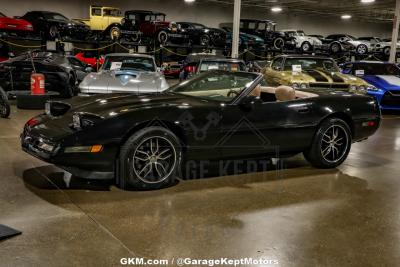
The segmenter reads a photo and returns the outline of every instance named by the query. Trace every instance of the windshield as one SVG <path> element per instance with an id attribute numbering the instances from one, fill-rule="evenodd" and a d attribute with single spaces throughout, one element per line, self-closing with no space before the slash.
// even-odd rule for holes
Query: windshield
<path id="1" fill-rule="evenodd" d="M 305 36 L 305 35 L 304 31 L 297 31 L 298 36 Z"/>
<path id="2" fill-rule="evenodd" d="M 200 24 L 192 24 L 195 29 L 203 29 L 206 27 L 204 25 Z"/>
<path id="3" fill-rule="evenodd" d="M 334 61 L 330 59 L 308 58 L 287 58 L 285 61 L 284 71 L 292 71 L 294 65 L 301 66 L 302 71 L 303 70 L 314 70 L 319 69 L 332 72 L 339 72 L 339 68 L 338 67 Z"/>
<path id="4" fill-rule="evenodd" d="M 105 62 L 102 68 L 102 70 L 116 70 L 118 69 L 123 70 L 127 70 L 146 71 L 155 72 L 156 68 L 154 64 L 154 60 L 152 58 L 142 57 L 117 56 L 107 56 L 105 60 Z"/>
<path id="5" fill-rule="evenodd" d="M 298 33 L 294 31 L 288 31 L 286 32 L 287 36 L 291 37 L 298 36 Z"/>
<path id="6" fill-rule="evenodd" d="M 189 80 L 176 85 L 169 89 L 170 92 L 182 94 L 201 98 L 223 102 L 230 102 L 245 89 L 251 85 L 258 76 L 258 74 L 238 72 L 229 72 L 213 71 L 211 72 L 207 72 L 200 74 Z"/>
<path id="7" fill-rule="evenodd" d="M 201 65 L 200 66 L 199 71 L 202 72 L 213 70 L 217 70 L 232 71 L 232 72 L 239 71 L 245 71 L 246 67 L 245 66 L 242 62 L 234 62 L 214 61 L 202 61 Z"/>
<path id="8" fill-rule="evenodd" d="M 146 21 L 165 21 L 165 15 L 161 14 L 153 14 L 151 15 L 146 15 L 145 20 Z"/>
<path id="9" fill-rule="evenodd" d="M 353 69 L 355 72 L 354 74 L 360 73 L 360 71 L 364 75 L 389 75 L 400 76 L 400 69 L 394 64 L 356 64 Z"/>
<path id="10" fill-rule="evenodd" d="M 55 20 L 64 21 L 69 21 L 69 19 L 62 15 L 57 13 L 49 13 L 45 15 L 47 19 Z"/>

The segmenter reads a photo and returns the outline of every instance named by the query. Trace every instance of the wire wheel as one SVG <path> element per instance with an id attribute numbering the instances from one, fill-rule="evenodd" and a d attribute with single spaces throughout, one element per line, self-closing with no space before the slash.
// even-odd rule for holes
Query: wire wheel
<path id="1" fill-rule="evenodd" d="M 161 44 L 166 44 L 168 40 L 168 33 L 164 31 L 160 31 L 158 34 L 158 42 Z"/>
<path id="2" fill-rule="evenodd" d="M 341 50 L 341 48 L 339 44 L 337 43 L 335 43 L 331 45 L 331 52 L 335 54 L 340 52 Z"/>
<path id="3" fill-rule="evenodd" d="M 203 34 L 200 38 L 200 44 L 204 46 L 208 46 L 210 43 L 210 38 L 209 36 L 204 34 L 204 36 Z"/>
<path id="4" fill-rule="evenodd" d="M 276 40 L 275 38 L 274 44 L 274 48 L 277 49 L 283 49 L 285 43 L 283 39 L 281 38 L 277 38 Z"/>
<path id="5" fill-rule="evenodd" d="M 133 154 L 133 170 L 137 178 L 146 183 L 151 184 L 160 183 L 166 180 L 174 170 L 177 163 L 177 154 L 174 145 L 166 138 L 159 136 L 154 136 L 143 140 L 136 148 Z"/>
<path id="6" fill-rule="evenodd" d="M 302 51 L 305 52 L 309 52 L 311 50 L 311 46 L 309 42 L 304 42 L 301 46 Z"/>
<path id="7" fill-rule="evenodd" d="M 349 143 L 349 137 L 347 132 L 342 126 L 338 125 L 332 125 L 325 131 L 322 138 L 321 143 L 320 150 L 321 148 L 321 154 L 324 159 L 325 160 L 330 163 L 335 163 L 340 161 L 346 155 Z"/>
<path id="8" fill-rule="evenodd" d="M 357 48 L 357 53 L 361 55 L 363 55 L 367 53 L 368 51 L 368 50 L 367 46 L 362 44 L 363 45 L 359 45 Z"/>
<path id="9" fill-rule="evenodd" d="M 116 40 L 120 39 L 121 34 L 121 30 L 117 27 L 112 27 L 110 31 L 110 36 L 111 40 Z"/>
<path id="10" fill-rule="evenodd" d="M 51 26 L 49 30 L 49 34 L 51 38 L 55 38 L 57 37 L 59 32 L 57 26 L 53 25 L 54 26 Z"/>

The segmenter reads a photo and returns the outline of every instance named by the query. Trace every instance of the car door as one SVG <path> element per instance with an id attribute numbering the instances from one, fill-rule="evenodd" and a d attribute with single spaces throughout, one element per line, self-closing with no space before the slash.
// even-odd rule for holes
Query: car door
<path id="1" fill-rule="evenodd" d="M 255 102 L 246 107 L 240 104 L 226 106 L 222 112 L 222 130 L 224 136 L 219 143 L 221 153 L 224 158 L 235 158 L 239 157 L 248 158 L 262 157 L 267 155 L 271 156 L 296 152 L 300 152 L 310 144 L 315 131 L 313 102 L 306 99 L 298 99 L 298 100 L 279 102 Z"/>

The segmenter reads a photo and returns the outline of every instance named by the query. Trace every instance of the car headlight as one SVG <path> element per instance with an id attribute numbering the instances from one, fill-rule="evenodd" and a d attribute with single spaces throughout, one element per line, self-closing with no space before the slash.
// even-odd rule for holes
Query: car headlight
<path id="1" fill-rule="evenodd" d="M 357 90 L 357 86 L 355 85 L 350 85 L 350 88 L 352 91 L 356 91 Z"/>
<path id="2" fill-rule="evenodd" d="M 301 89 L 306 89 L 310 86 L 309 85 L 305 83 L 301 83 L 300 86 Z"/>
<path id="3" fill-rule="evenodd" d="M 379 89 L 372 85 L 369 85 L 365 88 L 369 91 L 378 91 Z"/>
<path id="4" fill-rule="evenodd" d="M 79 130 L 89 127 L 93 126 L 104 119 L 103 117 L 94 114 L 88 113 L 74 113 L 73 116 L 73 121 L 72 125 L 74 129 Z"/>
<path id="5" fill-rule="evenodd" d="M 292 83 L 292 87 L 295 89 L 299 89 L 300 87 L 298 83 Z"/>

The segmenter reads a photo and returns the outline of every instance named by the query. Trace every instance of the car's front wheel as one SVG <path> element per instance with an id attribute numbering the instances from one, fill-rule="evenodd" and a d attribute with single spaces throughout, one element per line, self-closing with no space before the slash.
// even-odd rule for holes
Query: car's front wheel
<path id="1" fill-rule="evenodd" d="M 315 167 L 320 168 L 334 168 L 342 164 L 346 159 L 350 151 L 352 140 L 352 136 L 351 131 L 347 123 L 340 119 L 336 118 L 331 118 L 322 122 L 315 136 L 311 146 L 304 154 L 305 158 Z"/>
<path id="2" fill-rule="evenodd" d="M 310 52 L 312 49 L 312 47 L 310 43 L 306 41 L 307 42 L 302 43 L 301 47 L 301 51 L 304 53 L 305 52 Z"/>
<path id="3" fill-rule="evenodd" d="M 356 48 L 358 54 L 360 55 L 364 55 L 368 53 L 368 47 L 366 45 L 362 44 L 358 46 L 357 49 Z"/>
<path id="4" fill-rule="evenodd" d="M 117 175 L 117 185 L 122 189 L 152 190 L 167 187 L 175 182 L 180 168 L 182 154 L 181 143 L 174 133 L 167 129 L 162 127 L 147 127 L 137 132 L 127 140 L 121 149 L 119 160 L 119 167 Z"/>

